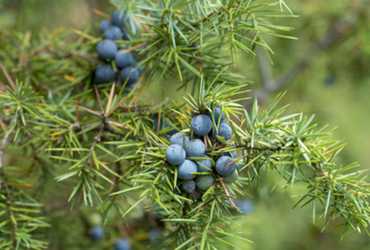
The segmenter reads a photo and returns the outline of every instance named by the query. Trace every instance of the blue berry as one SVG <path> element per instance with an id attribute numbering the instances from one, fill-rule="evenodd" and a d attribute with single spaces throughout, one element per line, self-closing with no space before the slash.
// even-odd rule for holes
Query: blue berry
<path id="1" fill-rule="evenodd" d="M 159 122 L 158 119 L 159 121 L 158 116 L 158 114 L 153 114 L 151 117 L 153 121 L 153 123 L 156 129 L 158 128 L 158 124 L 159 126 L 160 129 L 161 127 L 162 123 L 161 119 Z"/>
<path id="2" fill-rule="evenodd" d="M 225 115 L 222 111 L 222 114 L 221 111 L 220 105 L 217 105 L 214 110 L 214 118 L 217 125 L 219 122 L 220 116 L 221 114 L 221 119 L 220 121 L 226 120 L 225 119 Z"/>
<path id="3" fill-rule="evenodd" d="M 186 154 L 189 156 L 193 156 L 197 157 L 198 156 L 200 157 L 204 155 L 205 153 L 205 146 L 203 142 L 201 140 L 197 139 L 192 139 L 194 140 L 190 140 L 186 145 Z"/>
<path id="4" fill-rule="evenodd" d="M 104 232 L 103 228 L 99 227 L 100 226 L 96 226 L 91 229 L 90 238 L 93 240 L 99 240 L 103 238 L 104 236 Z"/>
<path id="5" fill-rule="evenodd" d="M 213 176 L 209 175 L 200 175 L 202 176 L 198 176 L 198 178 L 196 180 L 196 185 L 200 190 L 205 191 L 209 189 L 212 185 L 214 183 L 214 179 Z"/>
<path id="6" fill-rule="evenodd" d="M 222 169 L 233 161 L 234 160 L 230 157 L 226 156 L 221 156 L 216 162 L 216 171 L 222 176 L 227 176 L 232 174 L 236 169 L 235 163 L 231 164 L 231 165 L 224 169 Z"/>
<path id="7" fill-rule="evenodd" d="M 232 134 L 232 130 L 230 126 L 226 123 L 221 123 L 219 126 L 217 135 L 215 130 L 214 132 L 213 130 L 213 136 L 216 140 L 217 138 L 216 134 L 217 136 L 222 137 L 227 141 L 231 138 Z"/>
<path id="8" fill-rule="evenodd" d="M 116 26 L 110 26 L 112 27 L 108 27 L 104 33 L 106 39 L 113 40 L 113 41 L 118 40 L 122 37 L 122 32 L 120 28 Z"/>
<path id="9" fill-rule="evenodd" d="M 235 200 L 234 201 L 235 205 L 240 208 L 241 212 L 245 214 L 250 214 L 253 210 L 253 204 L 250 200 L 244 199 L 237 199 Z"/>
<path id="10" fill-rule="evenodd" d="M 115 72 L 112 66 L 112 65 L 104 63 L 95 69 L 95 80 L 97 84 L 107 83 L 113 81 L 114 78 L 116 73 Z"/>
<path id="11" fill-rule="evenodd" d="M 200 115 L 194 116 L 191 121 L 191 128 L 194 132 L 197 135 L 202 136 L 208 134 L 212 129 L 212 122 L 210 118 L 207 115 L 201 114 Z"/>
<path id="12" fill-rule="evenodd" d="M 123 238 L 119 238 L 114 244 L 114 250 L 129 250 L 131 249 L 131 245 L 127 240 Z"/>
<path id="13" fill-rule="evenodd" d="M 127 14 L 126 11 L 116 10 L 112 13 L 111 17 L 112 21 L 112 24 L 119 27 L 119 28 L 123 28 L 125 26 L 125 22 L 128 22 Z"/>
<path id="14" fill-rule="evenodd" d="M 186 155 L 185 151 L 182 146 L 178 145 L 179 144 L 175 144 L 169 146 L 166 151 L 166 157 L 168 162 L 174 165 L 178 165 L 182 164 L 185 160 L 186 159 Z"/>
<path id="15" fill-rule="evenodd" d="M 99 24 L 99 28 L 100 32 L 104 33 L 108 28 L 112 26 L 112 24 L 110 20 L 106 19 L 102 20 Z"/>
<path id="16" fill-rule="evenodd" d="M 196 186 L 194 181 L 192 180 L 190 180 L 182 184 L 182 189 L 186 191 L 187 193 L 191 193 L 195 190 L 195 186 Z"/>
<path id="17" fill-rule="evenodd" d="M 124 84 L 127 80 L 127 84 L 125 85 L 130 85 L 135 84 L 138 80 L 139 76 L 139 72 L 132 67 L 127 67 L 123 69 L 120 72 L 121 79 L 121 83 Z"/>
<path id="18" fill-rule="evenodd" d="M 176 132 L 178 133 L 173 134 L 170 139 L 170 141 L 171 145 L 176 144 L 183 146 L 185 148 L 186 145 L 189 141 L 189 137 L 185 135 L 185 134 L 181 132 Z"/>
<path id="19" fill-rule="evenodd" d="M 198 190 L 194 190 L 190 195 L 193 199 L 197 200 L 201 199 L 202 195 Z"/>
<path id="20" fill-rule="evenodd" d="M 198 172 L 210 172 L 212 167 L 211 161 L 209 156 L 207 155 L 205 155 L 201 156 L 207 159 L 196 160 L 196 164 L 197 166 Z"/>
<path id="21" fill-rule="evenodd" d="M 130 40 L 128 36 L 128 32 L 126 28 L 123 30 L 123 40 L 129 41 Z"/>
<path id="22" fill-rule="evenodd" d="M 117 46 L 114 41 L 106 39 L 105 39 L 98 43 L 98 44 L 96 48 L 98 54 L 101 59 L 112 59 L 114 58 L 117 51 Z"/>
<path id="23" fill-rule="evenodd" d="M 195 178 L 195 175 L 191 173 L 197 172 L 197 167 L 195 163 L 193 161 L 189 160 L 185 160 L 182 164 L 178 166 L 178 175 L 180 179 L 189 180 Z"/>
<path id="24" fill-rule="evenodd" d="M 237 169 L 235 169 L 235 170 L 231 175 L 223 177 L 223 181 L 227 182 L 228 183 L 232 183 L 236 181 L 239 175 L 239 173 Z"/>
<path id="25" fill-rule="evenodd" d="M 119 50 L 116 54 L 114 60 L 117 67 L 117 68 L 122 69 L 131 65 L 135 62 L 135 61 L 131 53 L 132 52 L 129 52 L 123 53 L 124 50 Z"/>

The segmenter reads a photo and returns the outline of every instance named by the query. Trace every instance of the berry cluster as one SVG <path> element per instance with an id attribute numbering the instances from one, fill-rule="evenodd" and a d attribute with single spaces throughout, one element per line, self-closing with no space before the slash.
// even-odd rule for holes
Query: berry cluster
<path id="1" fill-rule="evenodd" d="M 239 175 L 235 162 L 236 151 L 226 152 L 215 156 L 214 154 L 207 155 L 205 145 L 201 139 L 209 136 L 216 143 L 228 142 L 232 135 L 232 130 L 225 118 L 225 114 L 221 112 L 221 107 L 218 105 L 214 108 L 212 113 L 206 112 L 203 114 L 194 115 L 191 121 L 191 128 L 194 136 L 192 140 L 184 133 L 178 132 L 172 135 L 170 139 L 170 145 L 166 151 L 166 159 L 170 164 L 178 166 L 178 178 L 184 180 L 181 187 L 183 191 L 190 194 L 192 198 L 196 199 L 200 198 L 202 192 L 207 191 L 215 182 L 215 180 L 221 176 L 225 182 L 230 183 L 235 182 Z M 198 175 L 195 173 L 204 173 Z"/>
<path id="2" fill-rule="evenodd" d="M 131 52 L 125 52 L 125 49 L 119 49 L 115 41 L 120 39 L 129 40 L 128 33 L 128 19 L 126 11 L 116 10 L 111 14 L 111 20 L 106 19 L 100 22 L 99 26 L 99 30 L 103 33 L 105 38 L 97 44 L 96 49 L 99 56 L 104 62 L 95 69 L 95 80 L 96 84 L 108 83 L 113 81 L 120 82 L 122 85 L 126 83 L 126 87 L 129 89 L 133 89 L 143 68 L 136 69 L 139 63 L 136 62 Z M 113 68 L 113 61 L 115 66 Z M 117 69 L 117 72 L 114 70 Z"/>

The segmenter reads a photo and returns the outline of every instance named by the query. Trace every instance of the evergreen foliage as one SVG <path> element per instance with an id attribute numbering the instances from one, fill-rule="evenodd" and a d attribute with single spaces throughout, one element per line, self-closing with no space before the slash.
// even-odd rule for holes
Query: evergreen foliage
<path id="1" fill-rule="evenodd" d="M 0 127 L 1 144 L 0 149 L 0 249 L 43 249 L 56 246 L 51 232 L 53 213 L 63 211 L 68 204 L 88 228 L 95 225 L 87 219 L 92 211 L 100 211 L 107 224 L 113 225 L 120 216 L 129 228 L 104 231 L 106 241 L 99 243 L 104 248 L 129 249 L 130 243 L 138 249 L 147 244 L 134 235 L 138 224 L 135 212 L 145 211 L 141 217 L 142 222 L 150 216 L 148 225 L 162 226 L 166 230 L 151 243 L 155 249 L 217 249 L 226 245 L 232 246 L 232 237 L 249 242 L 239 232 L 235 211 L 243 213 L 234 198 L 247 195 L 248 190 L 259 188 L 262 172 L 276 171 L 281 175 L 274 188 L 284 180 L 287 186 L 300 182 L 306 184 L 307 190 L 295 206 L 312 206 L 312 217 L 326 220 L 325 228 L 333 219 L 340 218 L 343 222 L 343 234 L 350 228 L 368 233 L 370 207 L 367 198 L 369 191 L 368 177 L 361 171 L 356 170 L 357 164 L 337 165 L 335 158 L 345 144 L 330 139 L 332 131 L 313 122 L 314 117 L 301 114 L 286 114 L 286 106 L 278 107 L 283 94 L 279 94 L 266 109 L 261 110 L 255 99 L 251 110 L 246 110 L 239 102 L 249 98 L 246 80 L 230 70 L 238 56 L 248 54 L 253 62 L 258 46 L 268 55 L 273 52 L 266 41 L 267 36 L 290 38 L 285 32 L 291 29 L 276 24 L 279 17 L 294 17 L 283 0 L 269 2 L 236 0 L 226 1 L 164 1 L 129 1 L 115 0 L 114 22 L 118 23 L 127 37 L 114 42 L 122 54 L 130 52 L 139 64 L 132 67 L 131 71 L 144 67 L 136 85 L 127 90 L 128 80 L 94 85 L 94 72 L 101 64 L 95 47 L 106 38 L 89 28 L 83 31 L 74 30 L 79 36 L 74 42 L 66 39 L 68 32 L 61 29 L 50 32 L 43 30 L 38 35 L 0 29 Z M 187 156 L 204 169 L 193 174 L 195 183 L 179 178 L 178 168 L 170 164 L 166 157 L 166 150 L 171 144 L 171 135 L 181 131 L 192 140 L 197 139 L 204 143 L 206 151 L 197 156 Z M 144 97 L 150 85 L 162 80 L 178 86 L 178 93 L 186 92 L 181 101 L 175 102 L 168 98 L 157 104 L 148 103 Z M 192 129 L 192 119 L 196 116 L 210 118 L 213 126 L 207 126 L 207 132 L 196 132 Z M 26 164 L 5 164 L 5 157 L 9 152 L 28 160 Z M 227 165 L 216 171 L 215 165 L 220 156 L 228 160 Z M 222 135 L 220 130 L 222 123 L 231 128 L 231 138 Z M 60 185 L 60 193 L 52 193 L 47 189 L 51 185 Z M 218 174 L 232 165 L 235 169 L 225 176 Z M 71 239 L 64 243 L 65 250 L 75 248 Z M 117 68 L 111 55 L 107 62 L 116 72 Z M 80 247 L 90 246 L 90 241 L 80 243 Z M 213 168 L 204 166 L 209 158 Z M 99 12 L 105 18 L 110 17 Z"/>

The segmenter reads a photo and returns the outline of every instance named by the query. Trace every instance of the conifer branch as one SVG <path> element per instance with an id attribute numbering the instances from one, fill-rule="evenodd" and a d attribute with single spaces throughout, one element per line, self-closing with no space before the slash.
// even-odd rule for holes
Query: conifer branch
<path id="1" fill-rule="evenodd" d="M 89 164 L 91 160 L 92 156 L 92 152 L 93 152 L 97 144 L 101 141 L 105 128 L 108 123 L 108 119 L 104 117 L 101 123 L 101 125 L 98 133 L 94 138 L 94 140 L 89 150 L 89 151 L 85 166 L 87 170 L 88 168 L 89 170 Z"/>
<path id="2" fill-rule="evenodd" d="M 0 148 L 0 175 L 2 179 L 1 183 L 1 187 L 0 190 L 4 192 L 5 193 L 7 209 L 9 214 L 9 220 L 12 237 L 13 244 L 13 248 L 15 249 L 17 245 L 16 234 L 17 227 L 13 220 L 14 216 L 14 213 L 12 209 L 13 203 L 11 197 L 11 191 L 7 183 L 6 176 L 3 163 L 4 150 L 9 143 L 10 142 L 9 137 L 9 133 L 5 133 L 4 136 L 1 141 Z"/>
<path id="3" fill-rule="evenodd" d="M 238 103 L 249 98 L 244 78 L 229 70 L 240 54 L 263 59 L 258 50 L 272 51 L 264 37 L 271 36 L 293 39 L 283 34 L 292 28 L 276 25 L 276 17 L 287 17 L 279 11 L 284 7 L 289 9 L 282 0 L 267 4 L 257 4 L 252 1 L 211 2 L 200 0 L 189 2 L 160 0 L 156 2 L 139 0 L 123 6 L 122 12 L 129 18 L 120 31 L 128 31 L 129 40 L 115 40 L 118 49 L 131 54 L 140 63 L 135 70 L 144 70 L 133 89 L 126 88 L 115 61 L 111 59 L 105 61 L 96 57 L 96 46 L 104 37 L 95 35 L 94 30 L 75 31 L 80 37 L 75 41 L 64 41 L 61 29 L 31 38 L 20 32 L 1 32 L 0 48 L 9 51 L 9 57 L 0 64 L 5 77 L 0 77 L 0 125 L 4 131 L 0 149 L 0 172 L 3 190 L 7 191 L 2 205 L 10 209 L 6 217 L 6 233 L 16 240 L 17 233 L 28 236 L 23 239 L 5 243 L 10 247 L 16 243 L 25 248 L 36 229 L 47 225 L 39 217 L 38 204 L 32 198 L 41 192 L 34 192 L 29 196 L 23 191 L 50 175 L 58 175 L 57 180 L 72 186 L 69 199 L 73 208 L 82 200 L 93 208 L 83 208 L 89 213 L 101 207 L 108 219 L 117 211 L 131 227 L 125 231 L 123 224 L 116 225 L 124 236 L 134 235 L 136 227 L 149 227 L 148 223 L 137 226 L 129 216 L 137 207 L 146 205 L 145 210 L 158 216 L 158 223 L 167 231 L 161 241 L 166 248 L 216 249 L 226 244 L 232 246 L 231 234 L 227 232 L 227 226 L 236 224 L 233 216 L 238 208 L 237 196 L 242 196 L 259 181 L 263 170 L 273 170 L 280 177 L 273 189 L 279 185 L 284 188 L 298 182 L 305 184 L 308 190 L 295 205 L 313 204 L 313 217 L 318 213 L 328 221 L 342 216 L 345 229 L 366 230 L 370 223 L 368 197 L 370 193 L 370 184 L 362 171 L 354 171 L 355 164 L 339 167 L 333 160 L 344 146 L 338 142 L 327 142 L 331 132 L 312 124 L 313 118 L 300 114 L 284 115 L 285 107 L 279 107 L 280 95 L 263 111 L 255 100 L 249 111 Z M 211 163 L 207 173 L 193 171 L 195 191 L 189 192 L 182 186 L 189 180 L 180 178 L 179 166 L 170 163 L 166 150 L 172 144 L 171 135 L 180 131 L 193 140 L 198 139 L 203 142 L 206 156 Z M 183 100 L 171 101 L 164 100 L 158 105 L 149 104 L 147 90 L 159 79 L 171 84 L 178 84 L 177 88 L 186 91 Z M 12 147 L 25 149 L 23 158 L 32 160 L 31 167 L 4 173 L 4 149 L 10 142 L 10 136 L 15 143 Z M 276 80 L 272 79 L 271 69 L 261 65 L 264 77 L 264 88 L 271 92 L 296 72 L 291 71 Z M 95 70 L 103 63 L 112 67 L 118 79 L 97 85 Z M 192 126 L 192 118 L 200 114 L 211 118 L 212 130 L 198 136 Z M 340 28 L 324 38 L 313 52 L 326 48 L 339 39 Z M 220 122 L 225 122 L 232 132 L 230 140 L 218 135 Z M 233 157 L 226 165 L 216 169 L 217 162 L 225 153 Z M 217 171 L 227 170 L 235 166 L 236 179 L 221 175 Z M 197 182 L 205 175 L 211 176 L 208 188 L 202 188 Z M 5 69 L 12 69 L 23 82 L 13 82 Z M 65 208 L 66 197 L 62 194 L 56 206 Z M 31 249 L 45 248 L 44 244 L 34 240 Z M 119 232 L 109 232 L 109 241 L 118 236 Z M 34 163 L 41 165 L 41 174 L 35 170 Z M 122 0 L 112 0 L 120 8 L 123 4 Z M 90 223 L 81 215 L 84 225 L 88 228 Z M 109 19 L 109 15 L 97 10 L 99 15 Z M 49 162 L 62 167 L 55 170 Z M 7 80 L 11 88 L 3 89 Z M 216 121 L 216 108 L 221 118 Z M 138 239 L 143 236 L 135 236 L 129 241 Z M 187 160 L 197 161 L 188 155 Z M 16 183 L 6 183 L 10 179 Z"/>

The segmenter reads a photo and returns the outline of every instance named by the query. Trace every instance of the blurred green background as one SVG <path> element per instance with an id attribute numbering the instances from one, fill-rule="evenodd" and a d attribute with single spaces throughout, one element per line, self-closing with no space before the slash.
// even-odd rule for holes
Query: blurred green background
<path id="1" fill-rule="evenodd" d="M 270 21 L 295 28 L 288 35 L 298 37 L 298 40 L 290 40 L 268 37 L 267 39 L 275 53 L 272 57 L 274 66 L 267 62 L 261 53 L 251 66 L 249 56 L 242 55 L 234 70 L 245 76 L 246 80 L 253 81 L 251 94 L 259 97 L 262 106 L 266 105 L 277 93 L 288 90 L 281 104 L 290 103 L 289 112 L 294 113 L 303 111 L 307 115 L 317 114 L 315 120 L 321 126 L 329 124 L 329 128 L 338 127 L 333 134 L 334 138 L 340 140 L 344 139 L 348 144 L 339 157 L 340 163 L 345 164 L 358 161 L 363 169 L 367 169 L 370 164 L 369 154 L 370 146 L 370 97 L 370 0 L 299 0 L 287 0 L 286 3 L 299 18 L 284 18 Z M 260 190 L 252 190 L 254 210 L 239 220 L 244 234 L 255 243 L 249 244 L 236 242 L 237 249 L 370 249 L 370 238 L 364 233 L 360 235 L 350 230 L 340 242 L 342 227 L 338 226 L 339 221 L 334 221 L 321 233 L 324 220 L 316 217 L 316 223 L 312 223 L 312 207 L 291 209 L 305 188 L 295 184 L 294 189 L 289 187 L 282 192 L 284 183 L 272 193 L 271 190 L 279 176 L 272 173 L 264 177 Z M 91 25 L 97 34 L 97 23 L 103 18 L 93 13 L 94 8 L 110 14 L 114 7 L 101 0 L 0 0 L 0 26 L 21 31 L 37 31 L 45 28 L 50 30 L 62 27 L 69 29 L 84 29 Z M 151 86 L 151 98 L 161 97 L 164 91 L 162 84 Z M 182 95 L 174 94 L 175 85 L 166 92 L 175 99 L 180 99 Z"/>

